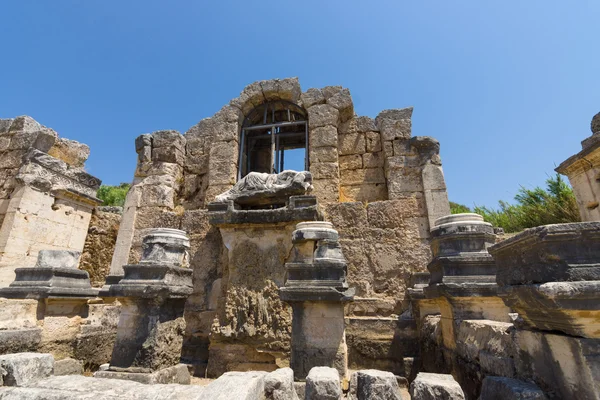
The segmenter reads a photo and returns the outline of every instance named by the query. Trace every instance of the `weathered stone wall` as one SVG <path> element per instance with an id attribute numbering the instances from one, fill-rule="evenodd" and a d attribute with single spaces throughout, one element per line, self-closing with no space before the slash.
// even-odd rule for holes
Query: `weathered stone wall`
<path id="1" fill-rule="evenodd" d="M 13 119 L 0 120 L 0 229 L 0 286 L 7 286 L 14 278 L 14 269 L 18 267 L 29 267 L 35 265 L 38 251 L 44 249 L 69 250 L 82 251 L 93 207 L 101 202 L 94 197 L 101 182 L 84 171 L 82 167 L 89 153 L 89 148 L 85 145 L 72 141 L 58 139 L 56 132 L 41 125 L 31 118 L 24 116 Z M 49 152 L 61 157 L 66 161 L 50 156 Z"/>
<path id="2" fill-rule="evenodd" d="M 592 135 L 581 142 L 582 146 L 582 150 L 566 160 L 557 167 L 556 171 L 568 177 L 577 201 L 582 221 L 600 221 L 600 112 L 592 120 L 591 127 Z"/>
<path id="3" fill-rule="evenodd" d="M 80 261 L 80 269 L 87 271 L 89 274 L 91 283 L 93 287 L 102 287 L 109 272 L 120 223 L 122 208 L 118 207 L 96 207 L 92 214 L 83 250 Z"/>
<path id="4" fill-rule="evenodd" d="M 124 263 L 138 261 L 143 231 L 148 228 L 165 227 L 185 230 L 191 237 L 191 266 L 194 270 L 194 292 L 186 304 L 187 335 L 183 356 L 202 371 L 208 362 L 209 342 L 220 336 L 210 329 L 215 318 L 220 329 L 229 322 L 247 321 L 242 329 L 259 332 L 255 336 L 283 333 L 285 327 L 275 332 L 261 330 L 262 322 L 241 316 L 253 308 L 254 296 L 228 292 L 228 268 L 231 252 L 238 244 L 227 244 L 219 231 L 207 223 L 206 205 L 218 195 L 231 188 L 237 180 L 240 133 L 244 119 L 252 109 L 268 101 L 285 100 L 302 107 L 308 117 L 308 155 L 314 190 L 326 219 L 332 222 L 340 234 L 343 250 L 349 262 L 348 282 L 358 289 L 358 300 L 346 310 L 349 318 L 357 318 L 350 325 L 357 329 L 348 333 L 351 365 L 358 367 L 365 365 L 383 365 L 400 373 L 406 369 L 397 357 L 416 357 L 416 324 L 409 316 L 399 321 L 400 314 L 409 312 L 404 294 L 412 271 L 424 271 L 430 256 L 428 241 L 431 220 L 450 213 L 439 155 L 439 142 L 427 137 L 412 137 L 411 124 L 412 108 L 384 111 L 374 119 L 356 116 L 349 90 L 338 86 L 302 91 L 297 78 L 256 82 L 246 87 L 239 96 L 210 118 L 205 118 L 182 135 L 174 131 L 161 131 L 143 135 L 136 140 L 138 163 L 133 184 L 127 197 L 111 268 L 111 274 L 120 275 Z M 255 352 L 259 346 L 252 342 L 251 346 L 237 351 L 252 362 L 274 363 L 273 355 Z M 220 316 L 217 305 L 227 297 L 238 296 L 240 310 L 228 309 Z M 386 326 L 373 334 L 360 323 Z M 283 261 L 279 260 L 280 271 L 259 279 L 268 280 L 283 273 Z M 407 325 L 412 326 L 409 334 L 397 333 Z M 218 351 L 218 341 L 209 344 L 213 352 Z M 394 345 L 405 339 L 412 340 L 410 345 Z M 248 276 L 249 285 L 256 278 Z"/>

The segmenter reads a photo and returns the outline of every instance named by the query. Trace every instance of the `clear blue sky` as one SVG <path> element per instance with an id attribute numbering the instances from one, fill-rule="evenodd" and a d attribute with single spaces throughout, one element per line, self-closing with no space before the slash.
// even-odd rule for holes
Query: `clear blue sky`
<path id="1" fill-rule="evenodd" d="M 162 129 L 185 131 L 204 117 L 211 116 L 248 84 L 261 79 L 298 76 L 303 89 L 339 84 L 351 89 L 357 114 L 374 117 L 382 109 L 414 106 L 413 135 L 429 135 L 439 139 L 450 199 L 469 205 L 495 205 L 498 199 L 511 200 L 521 184 L 528 186 L 542 185 L 555 166 L 580 149 L 580 141 L 590 135 L 589 121 L 600 108 L 599 0 L 459 1 L 204 1 L 10 1 L 0 3 L 0 118 L 28 114 L 68 138 L 87 143 L 92 149 L 86 169 L 109 185 L 132 180 L 135 162 L 134 138 L 140 134 Z"/>

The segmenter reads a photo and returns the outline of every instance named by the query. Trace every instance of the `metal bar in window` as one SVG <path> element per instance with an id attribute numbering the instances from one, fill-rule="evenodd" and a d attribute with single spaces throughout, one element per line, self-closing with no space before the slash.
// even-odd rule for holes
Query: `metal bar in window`
<path id="1" fill-rule="evenodd" d="M 310 161 L 309 156 L 309 141 L 308 124 L 305 124 L 305 171 L 308 171 L 309 169 L 309 165 Z"/>
<path id="2" fill-rule="evenodd" d="M 284 151 L 284 147 L 282 147 L 280 151 L 281 152 L 280 159 L 280 171 L 281 173 L 284 169 L 284 156 L 285 152 Z"/>
<path id="3" fill-rule="evenodd" d="M 277 135 L 275 139 L 276 140 L 275 151 L 275 164 L 276 170 L 275 171 L 276 173 L 281 172 L 276 169 L 280 166 L 279 165 L 279 135 Z"/>
<path id="4" fill-rule="evenodd" d="M 276 127 L 273 127 L 271 130 L 271 157 L 270 161 L 271 169 L 271 173 L 274 173 L 275 166 L 274 162 L 275 142 L 275 135 Z"/>
<path id="5" fill-rule="evenodd" d="M 258 125 L 246 127 L 244 128 L 246 131 L 250 131 L 254 130 L 271 128 L 275 126 L 282 127 L 288 126 L 301 125 L 306 124 L 306 121 L 294 121 L 292 122 L 284 122 L 269 124 L 262 125 Z"/>
<path id="6" fill-rule="evenodd" d="M 239 151 L 238 166 L 238 175 L 237 179 L 240 180 L 242 176 L 243 158 L 244 151 L 245 137 L 245 133 L 243 129 L 242 128 L 241 134 L 240 147 Z"/>

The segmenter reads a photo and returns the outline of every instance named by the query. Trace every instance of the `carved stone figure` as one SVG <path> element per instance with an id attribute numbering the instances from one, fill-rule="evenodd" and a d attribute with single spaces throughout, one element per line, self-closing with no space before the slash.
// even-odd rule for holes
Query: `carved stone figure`
<path id="1" fill-rule="evenodd" d="M 215 202 L 223 203 L 232 200 L 237 204 L 250 205 L 254 205 L 284 203 L 291 195 L 302 195 L 312 190 L 312 176 L 310 172 L 305 171 L 299 172 L 290 170 L 286 170 L 278 174 L 271 174 L 255 172 L 251 172 L 243 178 L 238 181 L 231 189 L 217 196 Z"/>

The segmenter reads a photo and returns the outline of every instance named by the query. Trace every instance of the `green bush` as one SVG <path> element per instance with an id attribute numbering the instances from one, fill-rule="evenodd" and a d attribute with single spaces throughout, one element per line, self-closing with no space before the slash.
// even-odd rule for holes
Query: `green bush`
<path id="1" fill-rule="evenodd" d="M 531 189 L 521 187 L 515 197 L 516 205 L 501 200 L 497 209 L 480 206 L 475 206 L 473 211 L 483 216 L 485 221 L 489 222 L 496 226 L 501 227 L 507 232 L 517 232 L 524 229 L 542 225 L 573 222 L 580 222 L 580 216 L 575 197 L 571 188 L 560 175 L 556 175 L 547 179 L 545 189 L 538 187 Z M 451 213 L 472 212 L 466 206 L 451 202 Z"/>
<path id="2" fill-rule="evenodd" d="M 105 185 L 101 185 L 97 192 L 97 197 L 103 201 L 103 206 L 124 206 L 125 198 L 130 187 L 130 183 L 122 183 L 117 186 Z"/>

